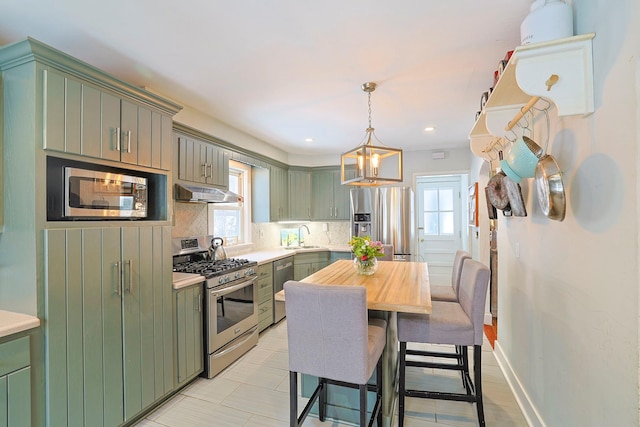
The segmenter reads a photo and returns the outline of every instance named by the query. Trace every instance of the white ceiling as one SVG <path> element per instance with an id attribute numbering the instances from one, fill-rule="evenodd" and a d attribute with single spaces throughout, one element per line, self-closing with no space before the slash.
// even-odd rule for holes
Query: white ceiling
<path id="1" fill-rule="evenodd" d="M 293 154 L 324 154 L 344 152 L 360 144 L 367 126 L 367 97 L 360 85 L 370 80 L 379 84 L 372 96 L 372 124 L 379 139 L 387 145 L 407 150 L 436 149 L 469 146 L 467 137 L 484 91 L 493 85 L 493 73 L 505 53 L 519 44 L 519 27 L 532 0 L 211 0 L 111 0 L 101 2 L 86 0 L 3 0 L 0 12 L 0 44 L 11 43 L 30 36 L 104 70 L 134 85 L 148 87 L 182 104 L 190 106 Z M 436 130 L 428 134 L 423 129 L 435 125 Z"/>

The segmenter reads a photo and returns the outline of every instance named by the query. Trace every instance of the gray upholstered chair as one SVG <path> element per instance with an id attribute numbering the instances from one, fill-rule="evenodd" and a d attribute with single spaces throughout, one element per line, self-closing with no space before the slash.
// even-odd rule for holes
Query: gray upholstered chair
<path id="1" fill-rule="evenodd" d="M 393 261 L 394 259 L 394 246 L 390 244 L 383 244 L 382 247 L 384 252 L 384 256 L 383 257 L 379 257 L 378 260 L 383 261 Z"/>
<path id="2" fill-rule="evenodd" d="M 471 255 L 467 252 L 462 250 L 458 250 L 455 255 L 454 259 L 452 272 L 451 285 L 441 285 L 431 286 L 431 297 L 432 301 L 443 301 L 458 302 L 458 291 L 461 273 L 463 264 L 466 259 L 471 259 Z"/>
<path id="3" fill-rule="evenodd" d="M 483 323 L 486 294 L 489 280 L 489 269 L 481 263 L 470 259 L 464 261 L 460 280 L 459 295 L 459 302 L 432 301 L 432 314 L 422 315 L 399 313 L 397 318 L 398 336 L 400 343 L 399 414 L 399 427 L 404 425 L 405 397 L 413 397 L 475 402 L 480 426 L 485 426 L 481 380 L 481 360 L 483 336 Z M 462 373 L 464 386 L 466 393 L 446 393 L 442 392 L 406 389 L 406 370 L 408 366 L 443 369 L 458 370 Z M 439 352 L 407 349 L 407 343 L 421 343 L 460 345 L 465 355 L 461 362 L 457 353 Z M 470 377 L 466 354 L 468 346 L 473 346 L 474 356 L 474 381 Z M 450 358 L 457 359 L 457 363 L 440 363 L 432 361 L 431 357 Z M 407 355 L 415 356 L 408 360 Z M 430 358 L 425 360 L 423 356 Z"/>
<path id="4" fill-rule="evenodd" d="M 290 379 L 290 426 L 301 426 L 315 401 L 319 399 L 319 419 L 324 422 L 326 411 L 326 399 L 327 383 L 359 389 L 360 395 L 360 426 L 367 426 L 367 391 L 376 391 L 376 402 L 372 412 L 370 426 L 376 418 L 378 426 L 382 426 L 381 400 L 382 392 L 382 369 L 381 356 L 386 340 L 386 321 L 382 319 L 368 319 L 366 296 L 366 288 L 358 286 L 339 286 L 310 284 L 292 281 L 288 281 L 284 284 L 287 324 Z M 302 412 L 298 416 L 297 399 L 297 382 L 298 372 L 318 377 L 318 385 Z M 376 386 L 367 384 L 375 368 L 376 372 Z"/>

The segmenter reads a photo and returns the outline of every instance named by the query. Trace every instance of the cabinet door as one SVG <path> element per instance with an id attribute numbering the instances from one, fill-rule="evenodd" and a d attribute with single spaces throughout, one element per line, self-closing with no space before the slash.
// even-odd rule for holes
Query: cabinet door
<path id="1" fill-rule="evenodd" d="M 45 232 L 46 269 L 45 304 L 46 318 L 44 323 L 47 337 L 46 346 L 47 376 L 46 380 L 47 418 L 49 425 L 86 425 L 105 426 L 118 425 L 123 422 L 122 305 L 120 294 L 120 230 L 116 228 L 96 229 L 49 230 Z"/>
<path id="2" fill-rule="evenodd" d="M 123 307 L 124 377 L 125 421 L 129 420 L 141 411 L 173 389 L 173 333 L 172 326 L 173 312 L 170 268 L 164 268 L 171 265 L 170 244 L 170 227 L 148 227 L 122 227 L 122 253 Z"/>
<path id="3" fill-rule="evenodd" d="M 333 214 L 334 210 L 333 197 L 333 190 L 334 180 L 333 173 L 329 171 L 314 171 L 312 174 L 312 205 L 313 219 L 320 220 L 330 220 L 334 219 Z"/>
<path id="4" fill-rule="evenodd" d="M 270 166 L 270 203 L 271 221 L 285 220 L 288 219 L 288 174 L 286 170 L 275 166 Z"/>
<path id="5" fill-rule="evenodd" d="M 229 187 L 229 163 L 228 154 L 223 150 L 211 144 L 206 144 L 206 160 L 206 182 L 211 185 L 226 189 Z"/>
<path id="6" fill-rule="evenodd" d="M 341 179 L 340 172 L 339 170 L 334 173 L 334 219 L 339 220 L 350 220 L 350 208 L 350 186 L 341 184 Z"/>
<path id="7" fill-rule="evenodd" d="M 306 220 L 311 219 L 311 173 L 304 171 L 294 171 L 290 170 L 288 174 L 289 178 L 288 198 L 289 200 L 289 215 L 290 219 L 301 219 Z"/>
<path id="8" fill-rule="evenodd" d="M 177 291 L 175 295 L 176 299 L 177 357 L 177 364 L 178 368 L 177 377 L 177 384 L 181 385 L 186 381 L 203 371 L 203 334 L 202 295 L 203 284 L 198 285 Z"/>

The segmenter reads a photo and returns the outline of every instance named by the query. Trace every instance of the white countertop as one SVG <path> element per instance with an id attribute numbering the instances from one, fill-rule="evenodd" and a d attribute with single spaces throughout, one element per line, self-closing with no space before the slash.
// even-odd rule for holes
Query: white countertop
<path id="1" fill-rule="evenodd" d="M 173 289 L 179 289 L 197 284 L 205 281 L 205 277 L 201 275 L 197 274 L 185 273 L 173 272 Z"/>
<path id="2" fill-rule="evenodd" d="M 346 245 L 329 245 L 327 246 L 323 246 L 312 248 L 307 248 L 285 249 L 282 247 L 276 247 L 272 249 L 246 253 L 237 256 L 239 257 L 246 258 L 252 261 L 256 261 L 259 265 L 271 262 L 297 254 L 303 253 L 327 251 L 340 252 L 351 252 L 350 246 Z"/>
<path id="3" fill-rule="evenodd" d="M 37 327 L 40 325 L 40 321 L 37 317 L 20 313 L 17 313 L 8 311 L 0 310 L 0 338 Z"/>

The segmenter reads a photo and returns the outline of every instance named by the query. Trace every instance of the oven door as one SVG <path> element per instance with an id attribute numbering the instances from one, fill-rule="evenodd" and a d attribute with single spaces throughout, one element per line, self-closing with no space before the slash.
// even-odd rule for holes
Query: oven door
<path id="1" fill-rule="evenodd" d="M 250 279 L 225 287 L 208 290 L 207 303 L 207 350 L 209 355 L 257 325 L 258 321 L 256 275 Z"/>

